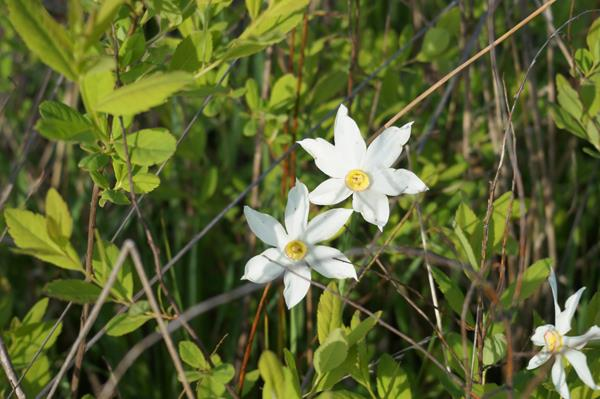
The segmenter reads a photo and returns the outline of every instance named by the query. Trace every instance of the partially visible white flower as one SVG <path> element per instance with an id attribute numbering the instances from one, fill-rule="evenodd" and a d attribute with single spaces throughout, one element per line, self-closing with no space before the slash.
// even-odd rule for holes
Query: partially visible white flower
<path id="1" fill-rule="evenodd" d="M 552 380 L 556 389 L 562 398 L 569 399 L 570 393 L 566 381 L 566 375 L 563 363 L 563 356 L 572 365 L 582 382 L 594 390 L 600 388 L 594 381 L 587 363 L 586 355 L 580 351 L 590 340 L 600 340 L 600 327 L 594 325 L 583 335 L 570 337 L 565 335 L 571 330 L 571 321 L 585 287 L 581 288 L 574 294 L 568 298 L 562 311 L 557 301 L 557 289 L 556 278 L 552 270 L 548 280 L 551 288 L 554 301 L 555 315 L 555 325 L 549 324 L 537 327 L 531 339 L 535 345 L 542 346 L 542 350 L 531 359 L 527 367 L 530 371 L 544 364 L 554 355 L 555 360 L 551 373 Z"/>
<path id="2" fill-rule="evenodd" d="M 412 122 L 400 127 L 389 127 L 372 142 L 368 148 L 355 121 L 348 116 L 348 109 L 340 104 L 334 124 L 334 145 L 321 138 L 300 140 L 299 144 L 313 157 L 318 168 L 330 177 L 311 192 L 309 198 L 312 203 L 320 205 L 334 205 L 353 195 L 353 209 L 361 214 L 367 222 L 377 225 L 381 231 L 389 219 L 389 205 L 387 196 L 396 196 L 402 194 L 416 194 L 427 190 L 426 185 L 411 171 L 404 169 L 395 169 L 391 167 L 399 157 L 403 148 L 410 136 Z"/>
<path id="3" fill-rule="evenodd" d="M 352 214 L 352 209 L 332 209 L 320 214 L 308 222 L 309 204 L 307 187 L 299 181 L 289 192 L 285 213 L 285 228 L 272 216 L 258 212 L 247 206 L 244 207 L 244 213 L 250 228 L 259 239 L 273 247 L 250 259 L 245 266 L 245 273 L 242 278 L 257 283 L 266 283 L 284 274 L 284 299 L 289 310 L 304 298 L 310 286 L 312 268 L 326 277 L 339 279 L 348 278 L 357 279 L 355 268 L 342 252 L 334 248 L 315 244 L 331 238 L 342 228 Z"/>

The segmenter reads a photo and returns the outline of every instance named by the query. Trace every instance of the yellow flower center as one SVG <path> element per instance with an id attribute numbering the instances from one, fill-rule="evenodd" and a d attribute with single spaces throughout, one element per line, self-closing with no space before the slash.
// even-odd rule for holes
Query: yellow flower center
<path id="1" fill-rule="evenodd" d="M 544 338 L 546 345 L 547 349 L 551 352 L 557 352 L 561 350 L 563 345 L 563 339 L 561 335 L 555 330 L 551 330 L 544 333 Z"/>
<path id="2" fill-rule="evenodd" d="M 299 240 L 291 241 L 285 246 L 284 251 L 287 257 L 295 261 L 302 260 L 306 256 L 307 252 L 307 247 L 305 243 Z"/>
<path id="3" fill-rule="evenodd" d="M 364 171 L 357 169 L 349 171 L 345 178 L 345 182 L 348 188 L 354 191 L 360 192 L 366 190 L 370 185 L 370 180 L 368 175 Z"/>

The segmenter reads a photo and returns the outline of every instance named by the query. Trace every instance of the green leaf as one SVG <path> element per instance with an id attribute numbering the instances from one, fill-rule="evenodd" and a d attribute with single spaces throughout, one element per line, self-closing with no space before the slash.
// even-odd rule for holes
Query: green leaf
<path id="1" fill-rule="evenodd" d="M 92 283 L 81 280 L 73 279 L 66 279 L 64 280 L 57 280 L 50 282 L 46 285 L 44 290 L 47 295 L 51 297 L 80 304 L 91 303 L 96 301 L 101 292 L 100 288 Z"/>
<path id="2" fill-rule="evenodd" d="M 300 399 L 300 384 L 297 378 L 296 379 L 288 367 L 284 367 L 283 371 L 284 375 L 284 388 L 285 392 L 284 397 L 291 399 Z"/>
<path id="3" fill-rule="evenodd" d="M 577 120 L 581 118 L 583 114 L 583 107 L 579 99 L 578 94 L 576 90 L 572 88 L 568 81 L 561 74 L 557 74 L 556 78 L 556 82 L 558 93 L 557 98 L 558 102 L 563 109 L 568 112 L 571 116 Z"/>
<path id="4" fill-rule="evenodd" d="M 277 111 L 291 106 L 296 96 L 297 78 L 292 74 L 285 74 L 278 79 L 273 86 L 268 106 L 271 111 Z"/>
<path id="5" fill-rule="evenodd" d="M 548 279 L 552 265 L 552 259 L 546 258 L 537 261 L 528 267 L 523 274 L 518 300 L 523 301 L 536 292 L 539 287 Z M 504 307 L 509 307 L 515 292 L 518 281 L 514 281 L 505 291 L 501 297 L 501 302 Z"/>
<path id="6" fill-rule="evenodd" d="M 552 104 L 551 110 L 551 114 L 556 125 L 561 129 L 567 130 L 578 137 L 583 139 L 587 139 L 587 133 L 578 120 L 577 120 L 572 116 L 565 110 L 559 106 Z"/>
<path id="7" fill-rule="evenodd" d="M 115 244 L 103 241 L 98 235 L 97 239 L 92 263 L 94 271 L 94 276 L 100 287 L 105 285 L 115 265 L 120 254 L 120 250 Z M 111 294 L 118 298 L 128 301 L 132 301 L 134 291 L 133 270 L 133 265 L 130 259 L 127 258 L 118 273 L 116 280 L 111 289 Z"/>
<path id="8" fill-rule="evenodd" d="M 260 106 L 260 100 L 257 83 L 254 79 L 247 79 L 245 86 L 246 91 L 245 94 L 245 99 L 248 106 L 252 111 L 257 111 Z"/>
<path id="9" fill-rule="evenodd" d="M 99 153 L 95 153 L 84 156 L 78 163 L 78 167 L 89 172 L 96 171 L 100 170 L 107 165 L 110 159 L 107 155 Z"/>
<path id="10" fill-rule="evenodd" d="M 41 117 L 36 124 L 36 130 L 43 136 L 51 140 L 57 140 L 81 142 L 94 142 L 95 138 L 95 127 L 92 122 L 75 110 L 68 106 L 59 102 L 53 101 L 44 101 L 39 107 Z"/>
<path id="11" fill-rule="evenodd" d="M 259 15 L 262 2 L 262 0 L 245 0 L 246 7 L 250 16 L 250 17 L 253 21 Z"/>
<path id="12" fill-rule="evenodd" d="M 465 232 L 469 234 L 473 234 L 480 223 L 480 221 L 470 207 L 464 203 L 461 202 L 456 212 L 455 217 L 456 224 Z"/>
<path id="13" fill-rule="evenodd" d="M 296 364 L 294 355 L 286 348 L 284 348 L 284 357 L 287 368 L 286 370 L 289 370 L 290 374 L 289 379 L 286 374 L 286 383 L 288 383 L 288 378 L 293 386 L 292 391 L 297 393 L 299 396 L 301 389 L 299 382 L 299 377 Z"/>
<path id="14" fill-rule="evenodd" d="M 446 50 L 450 43 L 450 35 L 444 28 L 433 27 L 427 31 L 423 40 L 423 44 L 420 52 L 417 57 L 417 60 L 424 62 L 432 61 Z"/>
<path id="15" fill-rule="evenodd" d="M 490 337 L 487 337 L 484 342 L 483 355 L 483 364 L 487 366 L 495 364 L 502 360 L 505 356 L 507 343 L 504 334 L 498 333 Z"/>
<path id="16" fill-rule="evenodd" d="M 229 382 L 233 378 L 235 374 L 235 370 L 232 365 L 227 363 L 222 363 L 224 364 L 219 364 L 215 366 L 215 367 L 212 371 L 213 377 L 217 382 L 224 385 Z"/>
<path id="17" fill-rule="evenodd" d="M 213 48 L 212 37 L 210 32 L 195 31 L 181 41 L 174 52 L 169 68 L 171 70 L 181 70 L 191 72 L 195 71 L 203 65 L 211 60 Z"/>
<path id="18" fill-rule="evenodd" d="M 431 269 L 433 277 L 449 306 L 457 315 L 461 315 L 464 301 L 464 294 L 456 283 L 456 281 L 452 281 L 444 272 L 434 267 Z M 470 310 L 467 314 L 467 323 L 473 325 L 473 319 Z"/>
<path id="19" fill-rule="evenodd" d="M 471 244 L 466 236 L 458 224 L 455 224 L 454 229 L 455 234 L 459 241 L 463 253 L 466 257 L 470 264 L 472 268 L 476 271 L 480 268 L 475 253 Z"/>
<path id="20" fill-rule="evenodd" d="M 50 188 L 47 192 L 45 204 L 46 217 L 49 231 L 55 230 L 59 236 L 67 240 L 71 237 L 73 226 L 73 222 L 67 205 L 59 194 L 54 188 Z"/>
<path id="21" fill-rule="evenodd" d="M 502 243 L 507 225 L 507 216 L 509 221 L 513 217 L 519 217 L 519 204 L 513 201 L 514 195 L 510 190 L 496 199 L 493 203 L 493 208 L 492 217 L 490 221 L 490 232 L 489 241 L 491 245 L 496 246 L 500 245 Z M 509 206 L 513 200 L 512 205 L 511 213 L 509 216 Z"/>
<path id="22" fill-rule="evenodd" d="M 581 71 L 587 76 L 591 72 L 593 67 L 594 61 L 592 54 L 590 51 L 584 48 L 580 48 L 575 51 L 574 58 L 575 62 Z"/>
<path id="23" fill-rule="evenodd" d="M 260 51 L 269 45 L 268 43 L 264 43 L 256 40 L 244 39 L 236 39 L 230 42 L 223 56 L 221 57 L 222 61 L 227 61 L 240 58 L 246 57 L 256 53 Z"/>
<path id="24" fill-rule="evenodd" d="M 160 185 L 160 178 L 153 173 L 140 172 L 135 174 L 132 178 L 134 187 L 135 193 L 147 193 L 152 191 Z M 130 192 L 129 181 L 128 177 L 126 175 L 121 183 L 121 186 L 125 191 Z"/>
<path id="25" fill-rule="evenodd" d="M 252 39 L 257 40 L 263 43 L 273 44 L 283 39 L 287 33 L 297 25 L 301 21 L 304 10 L 308 4 L 310 0 L 281 0 L 276 2 L 272 1 L 267 9 L 256 18 L 246 29 L 240 36 L 240 39 Z"/>
<path id="26" fill-rule="evenodd" d="M 328 289 L 323 292 L 320 297 L 317 310 L 317 328 L 319 343 L 323 344 L 331 332 L 332 331 L 342 326 L 342 302 L 339 296 L 336 281 L 331 281 L 327 287 Z"/>
<path id="27" fill-rule="evenodd" d="M 143 129 L 134 133 L 127 135 L 128 150 L 131 163 L 135 165 L 148 166 L 161 163 L 167 160 L 172 156 L 176 149 L 176 139 L 171 135 L 167 129 L 161 128 L 154 128 L 150 129 Z M 115 141 L 114 148 L 121 159 L 125 162 L 126 158 L 122 138 Z"/>
<path id="28" fill-rule="evenodd" d="M 377 387 L 378 397 L 382 399 L 408 399 L 412 398 L 409 381 L 407 375 L 390 355 L 386 353 L 380 359 L 377 369 Z"/>
<path id="29" fill-rule="evenodd" d="M 93 13 L 88 21 L 85 36 L 84 49 L 95 43 L 108 28 L 121 5 L 125 3 L 125 0 L 104 0 L 98 9 Z"/>
<path id="30" fill-rule="evenodd" d="M 585 147 L 581 150 L 585 153 L 593 157 L 593 158 L 600 159 L 600 153 L 598 150 L 587 147 Z"/>
<path id="31" fill-rule="evenodd" d="M 41 215 L 33 213 L 29 211 L 16 209 L 6 209 L 4 213 L 9 232 L 15 243 L 19 249 L 16 252 L 30 255 L 59 267 L 71 270 L 83 271 L 79 258 L 75 251 L 69 242 L 57 242 L 51 238 L 48 232 L 48 228 L 47 219 Z"/>
<path id="32" fill-rule="evenodd" d="M 586 42 L 593 56 L 596 63 L 600 63 L 600 18 L 596 18 L 588 30 L 586 38 Z"/>
<path id="33" fill-rule="evenodd" d="M 336 390 L 334 391 L 329 391 L 321 393 L 316 399 L 366 399 L 366 397 L 354 392 L 346 390 Z"/>
<path id="34" fill-rule="evenodd" d="M 47 309 L 48 303 L 49 302 L 48 298 L 43 298 L 34 304 L 22 320 L 22 324 L 24 325 L 37 323 L 42 321 L 44 315 Z"/>
<path id="35" fill-rule="evenodd" d="M 53 19 L 43 6 L 41 2 L 37 0 L 7 0 L 10 21 L 29 49 L 41 59 L 44 63 L 71 80 L 76 80 L 77 73 L 73 56 L 74 52 L 73 44 L 64 28 Z"/>
<path id="36" fill-rule="evenodd" d="M 321 375 L 334 369 L 340 365 L 346 359 L 348 352 L 349 344 L 341 328 L 337 328 L 330 333 L 328 337 L 315 352 L 314 357 L 314 366 L 317 373 Z"/>
<path id="37" fill-rule="evenodd" d="M 112 69 L 114 66 L 114 61 L 110 58 L 103 58 L 98 65 L 88 71 L 84 76 L 80 78 L 80 85 L 83 102 L 87 111 L 91 113 L 95 110 L 98 103 L 101 99 L 109 95 L 113 92 L 115 85 L 115 78 Z M 101 122 L 97 121 L 99 127 Z"/>
<path id="38" fill-rule="evenodd" d="M 590 82 L 583 83 L 580 87 L 580 94 L 583 105 L 587 115 L 593 118 L 600 112 L 600 75 L 596 75 L 598 76 L 590 83 Z"/>
<path id="39" fill-rule="evenodd" d="M 185 363 L 194 368 L 202 370 L 209 370 L 210 367 L 204 356 L 201 351 L 196 344 L 191 341 L 180 341 L 179 344 L 179 353 L 181 358 Z"/>
<path id="40" fill-rule="evenodd" d="M 243 391 L 241 397 L 245 398 L 255 385 L 258 380 L 260 376 L 259 370 L 257 369 L 246 373 L 244 380 L 245 382 L 243 387 Z"/>
<path id="41" fill-rule="evenodd" d="M 282 365 L 273 352 L 267 350 L 262 353 L 259 360 L 259 371 L 262 378 L 265 382 L 263 389 L 263 398 L 285 398 L 285 379 Z"/>
<path id="42" fill-rule="evenodd" d="M 110 336 L 118 337 L 132 332 L 138 329 L 149 320 L 154 318 L 148 314 L 149 306 L 146 300 L 135 304 L 130 307 L 127 313 L 118 314 L 109 321 L 107 325 L 107 334 Z"/>
<path id="43" fill-rule="evenodd" d="M 55 324 L 55 320 L 49 320 L 19 325 L 10 332 L 12 340 L 8 349 L 14 365 L 17 369 L 25 367 L 30 363 L 34 356 L 40 349 L 42 352 L 52 347 L 55 343 L 62 330 L 62 323 L 59 322 L 57 328 L 53 330 Z"/>
<path id="44" fill-rule="evenodd" d="M 164 103 L 171 96 L 176 92 L 182 89 L 192 81 L 191 75 L 180 71 L 165 73 L 157 73 L 148 77 L 144 77 L 133 83 L 119 88 L 99 100 L 95 107 L 96 111 L 109 113 L 116 116 L 127 115 L 134 115 Z"/>
<path id="45" fill-rule="evenodd" d="M 119 205 L 126 205 L 131 204 L 127 196 L 124 192 L 120 191 L 112 190 L 104 190 L 101 195 L 99 201 L 99 206 L 102 207 L 107 203 L 105 202 L 110 202 Z"/>
<path id="46" fill-rule="evenodd" d="M 197 198 L 199 202 L 203 202 L 211 198 L 214 194 L 218 186 L 219 177 L 220 175 L 218 166 L 211 166 L 200 175 L 201 183 L 199 193 Z"/>
<path id="47" fill-rule="evenodd" d="M 382 312 L 380 311 L 374 313 L 374 315 L 367 318 L 351 328 L 351 331 L 348 333 L 347 338 L 348 345 L 352 346 L 365 338 L 368 333 L 377 323 L 381 316 Z M 357 321 L 358 319 L 358 310 L 355 314 Z"/>

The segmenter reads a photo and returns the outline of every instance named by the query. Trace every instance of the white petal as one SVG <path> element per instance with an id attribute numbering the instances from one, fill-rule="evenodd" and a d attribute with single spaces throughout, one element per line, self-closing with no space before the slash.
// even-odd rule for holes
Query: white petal
<path id="1" fill-rule="evenodd" d="M 344 179 L 332 178 L 326 180 L 314 189 L 309 195 L 309 199 L 313 204 L 322 205 L 334 205 L 344 200 L 350 196 L 352 192 L 346 185 Z"/>
<path id="2" fill-rule="evenodd" d="M 350 167 L 344 162 L 344 159 L 334 145 L 321 138 L 315 139 L 305 139 L 297 142 L 315 159 L 316 166 L 324 173 L 332 177 L 337 177 L 341 178 L 345 176 Z"/>
<path id="3" fill-rule="evenodd" d="M 577 307 L 582 294 L 586 287 L 583 287 L 574 294 L 569 297 L 566 302 L 564 311 L 561 312 L 557 318 L 556 322 L 556 326 L 559 333 L 564 335 L 571 330 L 571 321 Z"/>
<path id="4" fill-rule="evenodd" d="M 563 354 L 568 360 L 575 370 L 582 382 L 592 389 L 600 389 L 600 386 L 596 385 L 594 381 L 587 363 L 587 360 L 585 354 L 579 351 L 575 350 L 568 350 Z"/>
<path id="5" fill-rule="evenodd" d="M 338 279 L 351 278 L 357 280 L 357 277 L 355 269 L 350 260 L 339 250 L 328 246 L 314 246 L 311 250 L 307 259 L 307 261 L 313 269 L 325 277 Z"/>
<path id="6" fill-rule="evenodd" d="M 371 179 L 371 184 L 370 189 L 371 189 L 389 196 L 397 196 L 404 192 L 408 186 L 406 181 L 397 177 L 395 173 L 397 170 L 390 168 L 385 168 L 381 169 L 369 170 L 369 175 Z"/>
<path id="7" fill-rule="evenodd" d="M 365 191 L 355 193 L 353 197 L 353 209 L 361 214 L 366 221 L 377 226 L 382 231 L 389 218 L 389 203 L 386 195 L 370 189 Z"/>
<path id="8" fill-rule="evenodd" d="M 534 369 L 544 364 L 552 357 L 552 353 L 547 351 L 540 351 L 540 352 L 531 358 L 528 364 L 527 369 L 530 370 Z"/>
<path id="9" fill-rule="evenodd" d="M 267 214 L 259 212 L 245 205 L 244 209 L 244 213 L 248 224 L 250 228 L 259 239 L 269 245 L 281 248 L 287 243 L 288 239 L 283 226 L 273 217 Z"/>
<path id="10" fill-rule="evenodd" d="M 281 275 L 285 270 L 284 266 L 279 263 L 283 255 L 281 253 L 278 249 L 270 248 L 258 255 L 253 257 L 246 263 L 244 276 L 241 278 L 260 284 L 266 283 L 275 279 Z"/>
<path id="11" fill-rule="evenodd" d="M 556 328 L 552 325 L 548 324 L 537 327 L 533 335 L 532 334 L 531 340 L 535 345 L 540 346 L 544 346 L 546 345 L 545 341 L 544 336 L 549 330 L 552 330 Z"/>
<path id="12" fill-rule="evenodd" d="M 350 167 L 350 169 L 361 168 L 366 152 L 366 144 L 355 121 L 348 116 L 348 110 L 344 105 L 340 105 L 336 117 L 334 127 L 334 134 L 335 146 L 339 153 L 343 155 L 346 162 Z"/>
<path id="13" fill-rule="evenodd" d="M 304 298 L 310 286 L 311 278 L 311 272 L 309 267 L 302 265 L 296 265 L 285 272 L 284 279 L 284 299 L 289 310 Z"/>
<path id="14" fill-rule="evenodd" d="M 563 338 L 564 345 L 569 348 L 580 349 L 584 347 L 589 341 L 596 340 L 600 340 L 600 327 L 596 325 L 591 327 L 587 332 L 580 336 L 564 337 Z"/>
<path id="15" fill-rule="evenodd" d="M 415 174 L 411 171 L 404 169 L 398 169 L 394 172 L 396 179 L 405 183 L 407 187 L 401 194 L 417 194 L 428 190 L 428 188 L 420 178 Z"/>
<path id="16" fill-rule="evenodd" d="M 290 240 L 297 239 L 300 235 L 304 233 L 307 227 L 307 223 L 309 210 L 308 189 L 304 184 L 297 180 L 295 185 L 288 193 L 288 198 L 285 213 L 285 226 Z"/>
<path id="17" fill-rule="evenodd" d="M 399 128 L 394 126 L 386 129 L 377 137 L 374 140 L 369 146 L 366 153 L 365 164 L 365 169 L 368 169 L 378 167 L 386 168 L 392 166 L 401 154 L 403 146 L 410 138 L 412 122 L 410 122 Z"/>
<path id="18" fill-rule="evenodd" d="M 311 220 L 308 224 L 305 236 L 305 241 L 310 244 L 312 244 L 327 240 L 336 234 L 345 224 L 353 212 L 352 209 L 335 208 L 337 209 L 332 209 L 320 214 Z"/>
<path id="19" fill-rule="evenodd" d="M 549 285 L 550 285 L 553 297 L 555 310 L 555 320 L 558 320 L 559 317 L 561 312 L 560 306 L 558 305 L 557 294 L 557 284 L 555 274 L 553 269 L 551 267 L 550 274 L 548 279 Z"/>
<path id="20" fill-rule="evenodd" d="M 556 389 L 562 398 L 566 399 L 570 399 L 570 395 L 568 387 L 566 381 L 566 376 L 564 368 L 562 364 L 562 360 L 560 355 L 555 356 L 555 361 L 551 371 L 552 379 Z"/>

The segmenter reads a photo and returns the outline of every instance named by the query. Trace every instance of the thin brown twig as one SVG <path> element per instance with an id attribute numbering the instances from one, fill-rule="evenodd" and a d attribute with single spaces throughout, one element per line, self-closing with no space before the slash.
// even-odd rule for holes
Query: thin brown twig
<path id="1" fill-rule="evenodd" d="M 241 395 L 243 391 L 243 387 L 245 379 L 246 370 L 251 352 L 252 344 L 253 343 L 261 313 L 264 307 L 267 295 L 271 285 L 269 282 L 264 288 L 264 289 L 255 314 L 246 346 L 242 363 L 239 374 L 238 387 L 238 394 Z"/>
<path id="2" fill-rule="evenodd" d="M 85 281 L 91 281 L 94 273 L 92 261 L 93 257 L 94 233 L 96 222 L 96 214 L 99 196 L 99 185 L 93 184 L 92 193 L 90 204 L 90 210 L 87 229 L 87 243 L 85 263 Z M 80 381 L 80 375 L 85 352 L 85 340 L 82 340 L 77 350 L 71 383 L 71 398 L 76 399 Z M 89 304 L 84 304 L 80 320 L 80 330 L 84 326 L 87 320 L 89 312 Z"/>

